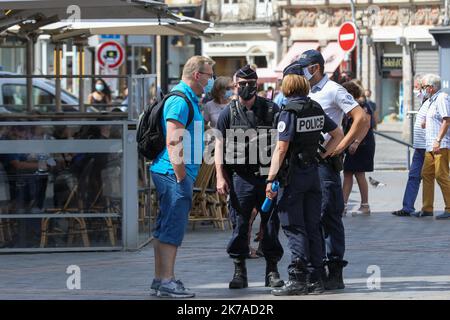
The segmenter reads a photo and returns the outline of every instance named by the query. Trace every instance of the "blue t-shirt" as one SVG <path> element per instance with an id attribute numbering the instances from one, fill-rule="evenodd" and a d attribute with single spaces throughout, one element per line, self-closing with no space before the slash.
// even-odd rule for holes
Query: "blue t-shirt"
<path id="1" fill-rule="evenodd" d="M 199 99 L 189 86 L 181 80 L 180 83 L 171 90 L 173 91 L 177 90 L 183 92 L 189 99 L 193 105 L 194 113 L 193 121 L 188 125 L 187 130 L 184 134 L 183 139 L 184 162 L 186 166 L 186 172 L 191 178 L 195 180 L 202 162 L 204 146 L 204 120 L 198 105 Z M 162 121 L 163 134 L 166 135 L 166 122 L 169 120 L 174 120 L 179 122 L 185 126 L 188 120 L 189 112 L 189 107 L 183 98 L 175 96 L 168 99 L 164 105 Z M 161 174 L 174 174 L 173 166 L 170 161 L 167 148 L 165 148 L 157 157 L 153 162 L 150 171 Z"/>
<path id="2" fill-rule="evenodd" d="M 297 121 L 296 120 L 296 116 L 294 112 L 291 112 L 282 110 L 280 114 L 277 127 L 280 141 L 291 142 L 294 140 L 295 134 L 297 129 L 296 126 Z M 324 126 L 321 131 L 325 133 L 335 130 L 337 126 L 331 118 L 324 114 L 325 119 L 324 120 Z M 300 102 L 305 100 L 305 97 L 298 97 L 294 98 L 290 98 L 287 102 L 296 102 L 296 101 Z"/>

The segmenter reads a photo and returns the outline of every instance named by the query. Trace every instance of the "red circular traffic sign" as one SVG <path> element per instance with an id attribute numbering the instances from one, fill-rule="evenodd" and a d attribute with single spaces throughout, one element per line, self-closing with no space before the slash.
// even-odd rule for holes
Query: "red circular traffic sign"
<path id="1" fill-rule="evenodd" d="M 124 50 L 121 45 L 117 42 L 113 41 L 108 41 L 101 44 L 100 45 L 97 50 L 97 59 L 101 66 L 113 69 L 119 67 L 123 63 L 124 59 Z"/>
<path id="2" fill-rule="evenodd" d="M 345 23 L 341 25 L 338 36 L 338 42 L 343 51 L 344 51 L 348 52 L 353 50 L 356 45 L 357 35 L 357 30 L 355 25 L 351 22 L 345 22 Z"/>

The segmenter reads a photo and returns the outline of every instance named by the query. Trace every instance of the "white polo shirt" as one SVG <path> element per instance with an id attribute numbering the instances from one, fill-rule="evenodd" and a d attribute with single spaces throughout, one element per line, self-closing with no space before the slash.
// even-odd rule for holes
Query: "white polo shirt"
<path id="1" fill-rule="evenodd" d="M 327 115 L 341 128 L 344 115 L 348 113 L 360 104 L 356 101 L 353 97 L 343 86 L 329 79 L 326 74 L 317 84 L 312 87 L 310 92 L 309 97 L 319 103 Z M 324 137 L 328 142 L 329 136 L 328 134 Z"/>
<path id="2" fill-rule="evenodd" d="M 426 151 L 431 152 L 433 149 L 433 145 L 437 138 L 442 124 L 443 118 L 450 117 L 450 99 L 447 93 L 439 91 L 424 103 L 428 105 L 428 110 L 426 116 Z M 446 134 L 442 140 L 440 144 L 440 148 L 445 149 L 450 149 L 450 130 L 448 130 Z"/>

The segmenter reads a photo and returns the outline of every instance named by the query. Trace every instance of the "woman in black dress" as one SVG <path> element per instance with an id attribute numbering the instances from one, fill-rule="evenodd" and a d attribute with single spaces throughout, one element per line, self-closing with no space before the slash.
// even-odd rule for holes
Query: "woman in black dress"
<path id="1" fill-rule="evenodd" d="M 355 176 L 359 187 L 361 198 L 361 204 L 359 210 L 353 213 L 355 215 L 361 214 L 366 215 L 370 214 L 370 207 L 368 203 L 368 185 L 365 172 L 372 172 L 374 168 L 375 140 L 373 130 L 373 111 L 364 97 L 362 88 L 354 82 L 350 81 L 342 84 L 347 90 L 359 103 L 366 112 L 370 119 L 371 126 L 365 138 L 361 141 L 355 140 L 345 152 L 344 169 L 344 175 L 343 190 L 345 205 L 345 209 L 344 214 L 346 214 L 347 208 L 347 204 L 353 185 L 353 176 Z M 344 127 L 344 128 L 348 130 L 352 124 L 350 119 Z"/>

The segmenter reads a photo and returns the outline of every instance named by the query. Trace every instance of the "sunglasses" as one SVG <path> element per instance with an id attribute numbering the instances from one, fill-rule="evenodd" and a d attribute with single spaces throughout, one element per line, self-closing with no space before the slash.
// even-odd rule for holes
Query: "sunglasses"
<path id="1" fill-rule="evenodd" d="M 247 86 L 252 86 L 256 85 L 256 81 L 241 81 L 243 82 L 238 82 L 237 85 L 242 88 L 246 87 Z"/>

